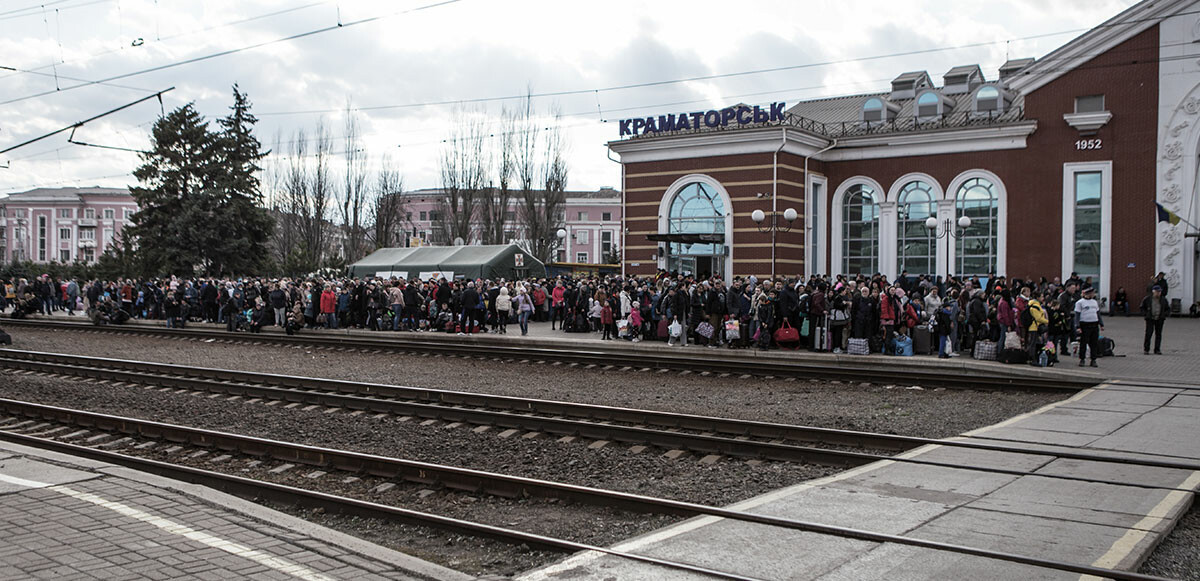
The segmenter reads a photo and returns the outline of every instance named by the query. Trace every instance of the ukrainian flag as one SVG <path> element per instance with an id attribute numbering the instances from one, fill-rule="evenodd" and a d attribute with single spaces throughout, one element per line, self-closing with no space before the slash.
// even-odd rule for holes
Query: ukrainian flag
<path id="1" fill-rule="evenodd" d="M 1164 208 L 1161 204 L 1156 202 L 1158 218 L 1159 223 L 1165 221 L 1173 225 L 1177 225 L 1181 220 L 1179 216 L 1173 212 Z"/>

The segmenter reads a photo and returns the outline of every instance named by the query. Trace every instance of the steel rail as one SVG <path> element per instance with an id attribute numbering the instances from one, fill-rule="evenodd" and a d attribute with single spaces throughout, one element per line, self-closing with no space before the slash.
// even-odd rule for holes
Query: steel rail
<path id="1" fill-rule="evenodd" d="M 627 559 L 734 581 L 765 581 L 758 578 L 634 553 L 423 512 L 233 475 L 127 455 L 59 441 L 8 432 L 0 428 L 0 440 L 114 464 L 176 480 L 205 486 L 260 503 L 268 500 L 310 509 L 318 509 L 369 518 L 384 519 L 407 524 L 430 527 L 563 553 L 594 551 Z"/>
<path id="2" fill-rule="evenodd" d="M 855 466 L 882 459 L 911 463 L 1024 475 L 1031 473 L 891 456 L 824 449 L 740 439 L 755 437 L 848 445 L 875 449 L 904 450 L 923 445 L 929 445 L 1186 470 L 1200 470 L 1200 463 L 1195 463 L 1070 450 L 1045 450 L 977 441 L 983 436 L 970 440 L 939 439 L 771 423 L 555 401 L 294 376 L 204 368 L 152 362 L 116 360 L 77 355 L 0 349 L 0 367 L 64 373 L 100 379 L 117 377 L 125 381 L 173 384 L 182 389 L 191 389 L 388 413 L 404 413 L 426 418 L 532 430 L 565 435 L 679 447 L 693 451 L 785 461 L 797 461 L 839 466 Z M 734 438 L 684 433 L 540 416 L 530 413 L 655 425 L 734 435 Z M 409 397 L 434 403 L 424 404 L 387 400 L 380 397 Z M 1078 481 L 1142 486 L 1100 479 L 1071 478 Z M 463 404 L 477 406 L 484 409 L 462 408 Z M 334 393 L 313 391 L 314 386 Z M 492 411 L 488 407 L 515 412 Z M 1145 484 L 1144 488 L 1164 488 Z"/>
<path id="3" fill-rule="evenodd" d="M 603 499 L 604 505 L 638 511 L 638 506 L 656 514 L 680 514 L 703 515 L 879 543 L 893 543 L 969 555 L 1123 581 L 1170 581 L 1165 578 L 967 546 L 772 516 L 704 505 L 598 489 L 394 459 L 351 452 L 312 447 L 225 433 L 4 399 L 0 399 L 0 410 L 10 414 L 66 422 L 177 442 L 184 441 L 193 445 L 238 451 L 252 455 L 274 454 L 282 450 L 292 450 L 285 458 L 303 462 L 305 458 L 343 469 L 371 471 L 367 466 L 377 466 L 381 463 L 406 466 L 425 465 L 425 470 L 452 471 L 479 479 L 518 484 L 531 490 L 559 492 L 573 499 Z M 340 459 L 349 459 L 352 463 L 346 469 L 336 463 Z M 462 521 L 446 523 L 451 526 L 461 526 Z M 0 426 L 0 434 L 11 435 Z M 372 508 L 379 505 L 359 501 Z M 230 448 L 242 443 L 246 448 Z"/>
<path id="4" fill-rule="evenodd" d="M 523 360 L 540 360 L 611 366 L 623 365 L 651 368 L 781 377 L 814 378 L 825 380 L 868 381 L 890 383 L 912 383 L 958 389 L 1018 389 L 1036 391 L 1072 392 L 1096 385 L 1095 381 L 1072 377 L 1050 378 L 1020 375 L 999 376 L 918 366 L 898 367 L 841 360 L 835 365 L 819 360 L 706 352 L 688 353 L 621 348 L 614 346 L 598 349 L 579 346 L 549 347 L 484 340 L 465 341 L 430 333 L 411 338 L 401 335 L 379 338 L 345 334 L 331 335 L 316 333 L 289 336 L 269 333 L 251 334 L 204 329 L 172 329 L 139 325 L 108 326 L 40 320 L 21 319 L 11 321 L 17 325 L 134 335 L 147 335 L 181 338 L 210 338 L 224 341 L 270 343 L 282 345 L 345 348 Z"/>

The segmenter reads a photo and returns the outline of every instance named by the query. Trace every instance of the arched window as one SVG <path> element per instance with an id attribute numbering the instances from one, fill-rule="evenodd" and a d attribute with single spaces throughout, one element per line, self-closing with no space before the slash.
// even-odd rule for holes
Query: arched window
<path id="1" fill-rule="evenodd" d="M 847 275 L 870 274 L 877 272 L 877 262 L 879 238 L 879 206 L 876 199 L 876 193 L 871 187 L 859 184 L 852 187 L 845 193 L 842 209 L 842 273 Z"/>
<path id="2" fill-rule="evenodd" d="M 711 186 L 697 181 L 682 187 L 671 202 L 667 222 L 667 233 L 672 234 L 716 235 L 723 241 L 726 231 L 726 212 L 722 196 Z M 668 251 L 668 270 L 695 273 L 725 272 L 721 264 L 724 253 L 723 242 L 671 242 Z"/>
<path id="3" fill-rule="evenodd" d="M 929 184 L 923 181 L 911 181 L 902 188 L 899 195 L 898 216 L 898 272 L 908 271 L 912 275 L 935 274 L 936 247 L 933 233 L 926 227 L 925 222 L 928 217 L 936 217 L 937 207 L 935 197 Z"/>
<path id="4" fill-rule="evenodd" d="M 976 92 L 975 99 L 975 111 L 982 113 L 999 113 L 1001 109 L 1001 103 L 1000 94 L 997 88 L 993 86 L 988 85 L 982 87 Z"/>
<path id="5" fill-rule="evenodd" d="M 925 92 L 917 99 L 917 116 L 923 118 L 935 117 L 941 114 L 940 107 L 940 100 L 936 94 L 932 92 Z"/>
<path id="6" fill-rule="evenodd" d="M 956 255 L 956 274 L 968 276 L 985 276 L 997 270 L 997 258 L 999 218 L 999 202 L 995 185 L 989 180 L 982 178 L 972 178 L 963 183 L 956 192 L 956 220 L 965 215 L 971 219 L 971 224 L 962 235 L 957 238 Z"/>
<path id="7" fill-rule="evenodd" d="M 878 98 L 870 98 L 863 104 L 863 121 L 872 122 L 884 121 L 884 104 L 882 100 Z"/>

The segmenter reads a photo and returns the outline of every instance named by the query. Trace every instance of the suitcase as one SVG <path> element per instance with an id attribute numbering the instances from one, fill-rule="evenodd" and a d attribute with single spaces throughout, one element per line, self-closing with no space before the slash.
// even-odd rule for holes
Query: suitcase
<path id="1" fill-rule="evenodd" d="M 660 339 L 665 339 L 669 337 L 669 322 L 664 319 L 659 321 L 657 329 L 657 337 Z"/>
<path id="2" fill-rule="evenodd" d="M 934 345 L 932 338 L 932 334 L 927 327 L 919 326 L 912 329 L 913 350 L 916 355 L 929 355 L 933 354 Z"/>
<path id="3" fill-rule="evenodd" d="M 855 355 L 868 355 L 870 352 L 868 339 L 862 338 L 851 338 L 848 342 L 848 354 Z"/>

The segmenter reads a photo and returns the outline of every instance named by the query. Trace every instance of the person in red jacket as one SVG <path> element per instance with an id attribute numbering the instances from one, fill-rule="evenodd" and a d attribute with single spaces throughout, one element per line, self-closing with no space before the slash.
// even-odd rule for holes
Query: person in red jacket
<path id="1" fill-rule="evenodd" d="M 338 329 L 338 324 L 336 310 L 336 306 L 337 300 L 335 290 L 330 286 L 326 286 L 323 291 L 320 297 L 320 314 L 325 316 L 326 328 L 333 329 Z"/>
<path id="2" fill-rule="evenodd" d="M 546 307 L 547 294 L 541 284 L 535 284 L 532 294 L 532 302 L 534 317 L 536 321 L 544 321 L 548 310 Z"/>
<path id="3" fill-rule="evenodd" d="M 551 316 L 552 330 L 554 330 L 554 326 L 556 319 L 565 325 L 565 303 L 564 298 L 566 292 L 561 279 L 557 281 L 555 288 L 552 290 L 552 312 Z"/>
<path id="4" fill-rule="evenodd" d="M 600 320 L 603 330 L 602 340 L 608 340 L 616 338 L 616 333 L 615 322 L 613 312 L 611 305 L 608 301 L 603 301 L 603 306 L 600 315 Z"/>

